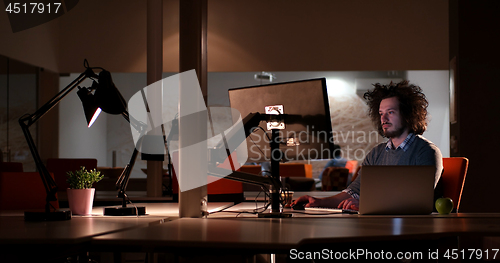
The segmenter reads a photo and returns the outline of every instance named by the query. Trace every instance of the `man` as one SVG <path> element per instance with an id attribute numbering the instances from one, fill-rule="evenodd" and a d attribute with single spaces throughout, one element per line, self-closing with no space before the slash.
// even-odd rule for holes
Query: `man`
<path id="1" fill-rule="evenodd" d="M 387 142 L 379 144 L 370 151 L 365 158 L 362 165 L 436 165 L 435 187 L 440 177 L 442 169 L 442 156 L 440 150 L 433 143 L 421 136 L 427 127 L 427 110 L 428 102 L 420 87 L 410 84 L 406 80 L 395 84 L 391 83 L 388 85 L 374 84 L 374 89 L 365 93 L 364 97 L 369 107 L 369 115 L 378 130 L 379 134 L 389 139 Z M 334 207 L 359 210 L 360 181 L 361 173 L 343 192 L 333 196 L 324 198 L 316 198 L 309 196 L 302 196 L 293 203 L 306 203 L 305 207 Z"/>

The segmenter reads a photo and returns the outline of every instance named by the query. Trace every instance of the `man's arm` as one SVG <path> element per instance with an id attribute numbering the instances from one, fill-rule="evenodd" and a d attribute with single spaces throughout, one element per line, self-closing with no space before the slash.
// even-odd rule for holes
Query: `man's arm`
<path id="1" fill-rule="evenodd" d="M 316 198 L 308 195 L 304 196 L 302 196 L 296 200 L 292 203 L 292 206 L 297 203 L 306 203 L 305 207 L 328 207 L 337 208 L 341 202 L 347 199 L 351 198 L 351 196 L 345 192 L 341 192 L 341 193 L 328 197 L 322 198 Z"/>
<path id="2" fill-rule="evenodd" d="M 348 192 L 350 197 L 357 199 L 359 198 L 360 190 L 360 183 L 362 172 L 363 171 L 359 170 L 358 175 L 355 179 L 354 181 L 349 184 L 344 192 Z M 364 166 L 373 165 L 376 151 L 378 151 L 377 147 L 375 147 L 367 154 L 361 165 L 362 166 Z"/>
<path id="3" fill-rule="evenodd" d="M 436 145 L 430 143 L 429 147 L 424 148 L 421 152 L 419 152 L 418 156 L 416 159 L 416 165 L 433 165 L 436 167 L 435 178 L 435 188 L 441 176 L 443 168 L 442 159 L 442 155 L 439 149 Z"/>
<path id="4" fill-rule="evenodd" d="M 298 203 L 306 203 L 306 207 L 331 207 L 335 208 L 339 207 L 340 203 L 345 200 L 350 199 L 355 199 L 354 196 L 359 196 L 360 186 L 361 170 L 360 173 L 352 183 L 346 188 L 346 192 L 344 191 L 336 195 L 324 198 L 316 198 L 309 196 L 303 196 L 296 200 L 295 200 L 293 204 Z M 370 151 L 365 158 L 362 165 L 370 165 L 375 162 L 374 157 L 379 147 L 376 147 Z M 350 191 L 353 195 L 346 193 Z"/>

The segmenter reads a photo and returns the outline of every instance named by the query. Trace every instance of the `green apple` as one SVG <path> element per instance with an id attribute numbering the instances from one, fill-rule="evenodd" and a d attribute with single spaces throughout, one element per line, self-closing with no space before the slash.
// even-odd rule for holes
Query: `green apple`
<path id="1" fill-rule="evenodd" d="M 444 197 L 437 199 L 435 203 L 436 210 L 440 213 L 438 214 L 448 214 L 453 210 L 454 206 L 453 201 L 451 198 L 447 197 Z"/>

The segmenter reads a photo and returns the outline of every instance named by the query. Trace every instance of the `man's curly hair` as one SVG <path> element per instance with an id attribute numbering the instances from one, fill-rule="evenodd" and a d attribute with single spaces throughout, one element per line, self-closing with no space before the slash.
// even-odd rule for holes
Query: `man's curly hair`
<path id="1" fill-rule="evenodd" d="M 373 84 L 374 89 L 365 93 L 364 98 L 366 101 L 369 108 L 369 115 L 372 121 L 377 128 L 380 135 L 384 136 L 382 125 L 380 119 L 379 110 L 380 102 L 384 99 L 393 97 L 397 97 L 399 101 L 399 107 L 402 118 L 405 123 L 402 125 L 406 125 L 411 133 L 421 135 L 427 129 L 427 112 L 428 102 L 420 87 L 410 84 L 406 79 L 396 84 L 382 85 L 379 83 Z"/>

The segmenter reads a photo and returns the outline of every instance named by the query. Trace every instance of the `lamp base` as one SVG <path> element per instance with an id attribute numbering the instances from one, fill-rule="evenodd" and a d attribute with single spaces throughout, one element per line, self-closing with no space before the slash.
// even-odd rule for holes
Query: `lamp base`
<path id="1" fill-rule="evenodd" d="M 109 208 L 104 208 L 104 215 L 111 216 L 125 216 L 140 215 L 144 215 L 146 214 L 145 209 L 145 207 L 107 207 Z"/>
<path id="2" fill-rule="evenodd" d="M 24 216 L 25 221 L 57 221 L 70 220 L 72 216 L 72 215 L 71 211 L 63 211 L 47 212 L 43 211 L 37 212 L 31 212 L 25 211 Z"/>
<path id="3" fill-rule="evenodd" d="M 260 213 L 258 214 L 258 218 L 288 218 L 292 217 L 292 214 L 290 213 L 271 212 L 263 212 L 265 213 Z"/>

